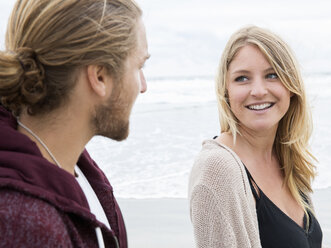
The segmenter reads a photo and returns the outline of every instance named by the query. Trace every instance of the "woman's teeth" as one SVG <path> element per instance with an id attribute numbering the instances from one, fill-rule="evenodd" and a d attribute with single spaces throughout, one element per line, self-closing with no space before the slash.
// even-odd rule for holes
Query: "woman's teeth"
<path id="1" fill-rule="evenodd" d="M 268 108 L 272 106 L 272 104 L 270 103 L 263 103 L 265 104 L 253 105 L 248 106 L 249 109 L 254 110 L 263 110 Z"/>

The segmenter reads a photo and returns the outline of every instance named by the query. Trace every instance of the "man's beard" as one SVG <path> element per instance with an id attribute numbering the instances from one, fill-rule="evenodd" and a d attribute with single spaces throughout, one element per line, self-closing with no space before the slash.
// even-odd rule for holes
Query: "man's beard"
<path id="1" fill-rule="evenodd" d="M 101 105 L 96 107 L 95 111 L 95 115 L 93 119 L 92 118 L 93 123 L 92 123 L 95 129 L 95 135 L 99 135 L 110 138 L 114 140 L 119 141 L 123 140 L 127 138 L 129 133 L 129 117 L 130 111 L 127 106 L 124 106 L 118 98 L 118 94 L 112 94 L 109 100 L 107 105 Z"/>

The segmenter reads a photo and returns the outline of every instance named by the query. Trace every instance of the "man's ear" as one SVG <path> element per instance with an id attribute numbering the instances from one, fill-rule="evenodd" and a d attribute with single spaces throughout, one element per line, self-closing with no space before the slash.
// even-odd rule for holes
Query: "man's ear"
<path id="1" fill-rule="evenodd" d="M 88 65 L 87 68 L 87 77 L 92 90 L 98 95 L 102 97 L 106 96 L 107 92 L 108 90 L 109 92 L 112 83 L 111 78 L 107 73 L 106 69 L 102 66 L 94 65 Z"/>

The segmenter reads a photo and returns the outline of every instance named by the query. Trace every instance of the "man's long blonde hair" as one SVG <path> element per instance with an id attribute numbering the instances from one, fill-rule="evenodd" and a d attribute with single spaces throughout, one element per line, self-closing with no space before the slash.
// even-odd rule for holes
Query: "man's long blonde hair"
<path id="1" fill-rule="evenodd" d="M 0 99 L 2 104 L 18 115 L 23 107 L 27 107 L 29 114 L 42 114 L 53 110 L 65 104 L 71 91 L 75 84 L 76 71 L 88 65 L 99 65 L 105 67 L 112 76 L 120 78 L 123 73 L 124 63 L 129 54 L 133 52 L 137 45 L 137 23 L 143 12 L 133 0 L 17 0 L 8 23 L 6 38 L 6 50 L 0 52 Z"/>
<path id="2" fill-rule="evenodd" d="M 288 111 L 279 123 L 274 143 L 274 150 L 278 158 L 285 177 L 284 182 L 288 187 L 295 200 L 305 209 L 307 215 L 306 209 L 310 209 L 310 207 L 303 198 L 303 194 L 306 195 L 312 191 L 311 183 L 315 176 L 314 156 L 309 152 L 309 141 L 312 130 L 312 122 L 310 109 L 308 105 L 302 78 L 300 72 L 299 67 L 293 53 L 286 43 L 281 38 L 269 31 L 255 26 L 251 26 L 240 29 L 232 35 L 226 46 L 220 61 L 218 75 L 216 81 L 216 89 L 221 129 L 221 132 L 231 132 L 235 141 L 236 135 L 240 135 L 238 128 L 238 121 L 232 112 L 228 100 L 227 85 L 227 72 L 230 64 L 240 49 L 247 44 L 254 45 L 263 53 L 277 74 L 284 86 L 293 94 Z"/>

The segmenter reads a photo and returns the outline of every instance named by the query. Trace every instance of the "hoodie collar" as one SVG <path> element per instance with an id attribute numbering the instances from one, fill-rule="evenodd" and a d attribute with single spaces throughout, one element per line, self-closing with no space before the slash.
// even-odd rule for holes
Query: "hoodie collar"
<path id="1" fill-rule="evenodd" d="M 12 188 L 41 198 L 51 203 L 65 212 L 77 213 L 86 217 L 95 219 L 91 213 L 85 196 L 76 180 L 71 174 L 51 163 L 43 157 L 39 149 L 35 143 L 25 135 L 17 131 L 17 122 L 14 116 L 0 105 L 0 186 Z M 88 179 L 91 173 L 95 179 L 103 179 L 103 176 L 98 168 L 96 168 L 92 160 L 85 150 L 80 157 L 77 164 L 81 169 Z"/>

